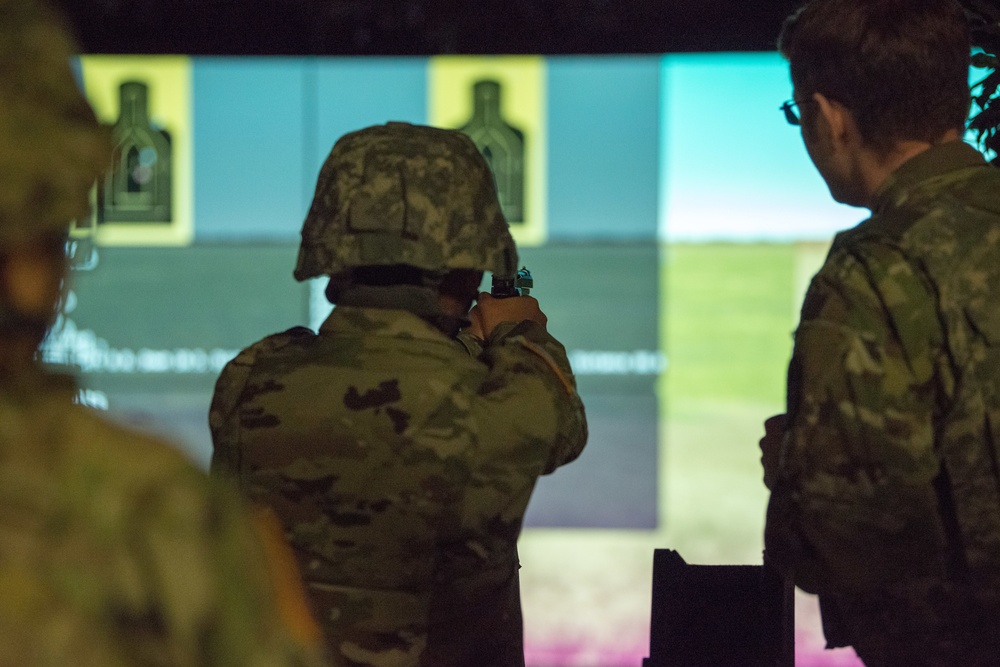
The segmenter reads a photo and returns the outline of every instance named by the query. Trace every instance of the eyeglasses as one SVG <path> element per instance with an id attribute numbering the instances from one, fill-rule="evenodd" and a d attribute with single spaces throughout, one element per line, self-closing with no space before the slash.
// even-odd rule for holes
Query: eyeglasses
<path id="1" fill-rule="evenodd" d="M 812 99 L 796 100 L 794 98 L 784 102 L 779 108 L 784 114 L 785 119 L 790 125 L 797 126 L 801 126 L 801 118 L 796 108 L 802 105 L 814 102 Z"/>

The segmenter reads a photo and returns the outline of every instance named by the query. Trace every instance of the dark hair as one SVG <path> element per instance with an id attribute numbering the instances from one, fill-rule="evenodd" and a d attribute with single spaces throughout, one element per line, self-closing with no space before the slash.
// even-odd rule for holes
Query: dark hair
<path id="1" fill-rule="evenodd" d="M 953 0 L 813 0 L 785 20 L 777 47 L 789 61 L 793 83 L 798 100 L 817 92 L 846 106 L 853 113 L 864 141 L 875 150 L 886 152 L 899 140 L 934 141 L 948 130 L 965 128 L 971 98 L 969 85 L 970 43 L 968 22 L 961 6 Z"/>

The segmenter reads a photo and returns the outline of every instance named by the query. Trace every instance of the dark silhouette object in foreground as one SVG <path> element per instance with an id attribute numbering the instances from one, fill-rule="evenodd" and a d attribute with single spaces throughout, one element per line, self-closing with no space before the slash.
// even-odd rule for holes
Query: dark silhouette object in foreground
<path id="1" fill-rule="evenodd" d="M 651 621 L 650 656 L 643 661 L 643 667 L 790 667 L 794 664 L 794 603 L 792 586 L 766 565 L 695 565 L 686 563 L 678 552 L 667 549 L 657 549 L 654 553 Z"/>

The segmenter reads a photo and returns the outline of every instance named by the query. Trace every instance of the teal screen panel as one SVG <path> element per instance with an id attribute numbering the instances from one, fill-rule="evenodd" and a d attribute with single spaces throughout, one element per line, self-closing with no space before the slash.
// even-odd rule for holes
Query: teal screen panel
<path id="1" fill-rule="evenodd" d="M 662 128 L 660 155 L 660 237 L 672 241 L 763 241 L 822 240 L 866 217 L 862 211 L 834 203 L 803 147 L 798 127 L 789 126 L 778 106 L 792 95 L 785 61 L 776 53 L 742 54 L 670 54 L 663 57 L 661 96 Z"/>
<path id="2" fill-rule="evenodd" d="M 598 241 L 602 239 L 654 240 L 656 236 L 658 196 L 659 76 L 659 58 L 655 56 L 596 56 L 592 57 L 555 57 L 547 60 L 548 118 L 548 222 L 550 239 L 556 241 Z"/>
<path id="3" fill-rule="evenodd" d="M 428 60 L 424 58 L 406 57 L 399 58 L 321 58 L 310 64 L 313 69 L 313 98 L 308 106 L 314 106 L 315 120 L 315 134 L 309 140 L 310 198 L 321 166 L 336 140 L 343 134 L 369 126 L 393 121 L 426 124 L 427 90 L 426 72 Z"/>
<path id="4" fill-rule="evenodd" d="M 308 119 L 305 108 L 307 77 L 306 63 L 303 59 L 218 57 L 193 59 L 193 109 L 195 172 L 195 236 L 198 241 L 223 240 L 297 240 L 308 202 L 305 183 L 316 176 L 307 171 Z"/>

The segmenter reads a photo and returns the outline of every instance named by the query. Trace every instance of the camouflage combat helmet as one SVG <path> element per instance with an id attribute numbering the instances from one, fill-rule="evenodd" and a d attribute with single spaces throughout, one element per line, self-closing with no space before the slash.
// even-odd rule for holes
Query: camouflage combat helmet
<path id="1" fill-rule="evenodd" d="M 98 122 L 75 81 L 70 64 L 75 46 L 59 16 L 37 0 L 0 0 L 0 172 L 0 243 L 5 248 L 40 235 L 67 230 L 70 222 L 89 213 L 89 192 L 96 178 L 104 171 L 110 160 L 110 134 Z"/>
<path id="2" fill-rule="evenodd" d="M 516 248 L 499 204 L 491 170 L 473 142 L 461 132 L 394 122 L 349 133 L 337 141 L 320 172 L 314 198 L 302 230 L 302 239 L 295 276 L 299 280 L 344 273 L 354 267 L 406 264 L 435 274 L 455 269 L 487 270 L 497 275 L 513 275 L 517 267 Z"/>

